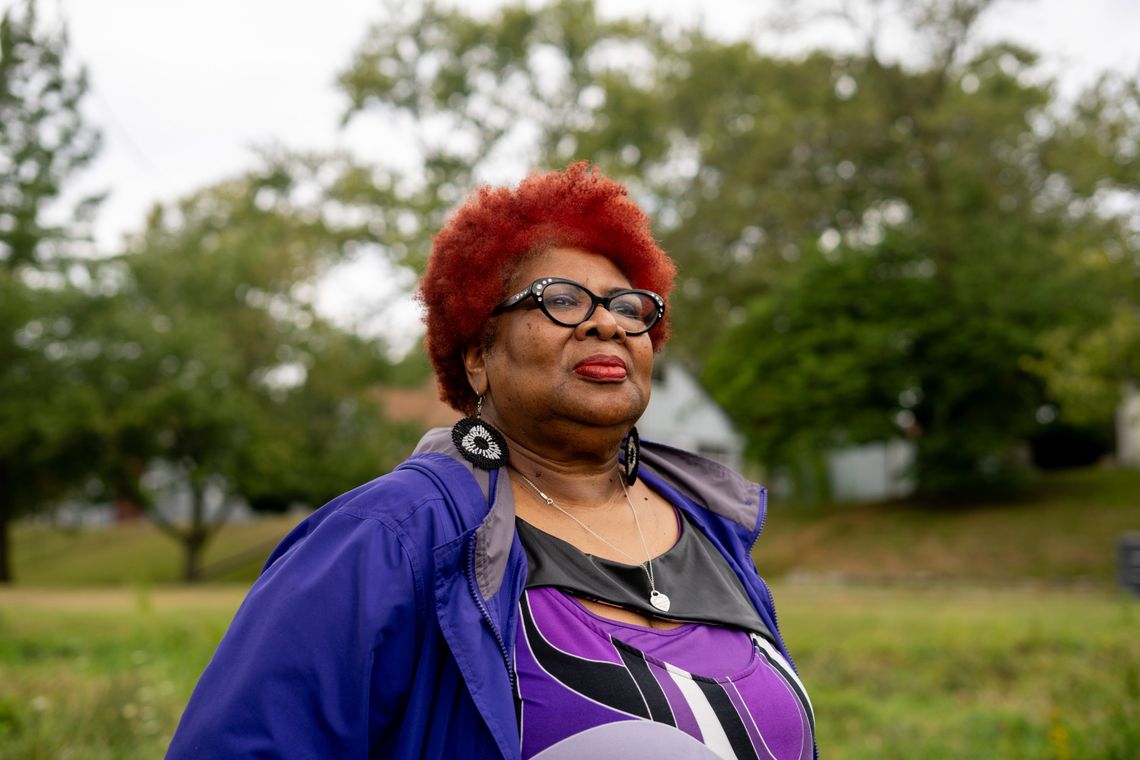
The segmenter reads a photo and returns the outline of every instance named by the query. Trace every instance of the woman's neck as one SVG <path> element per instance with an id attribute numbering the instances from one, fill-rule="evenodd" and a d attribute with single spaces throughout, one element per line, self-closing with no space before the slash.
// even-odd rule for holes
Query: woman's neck
<path id="1" fill-rule="evenodd" d="M 527 479 L 531 484 L 563 507 L 581 509 L 606 506 L 621 493 L 616 445 L 611 455 L 602 457 L 555 458 L 543 455 L 508 438 L 512 468 Z"/>
<path id="2" fill-rule="evenodd" d="M 620 494 L 618 467 L 618 451 L 633 422 L 608 425 L 588 425 L 571 419 L 545 418 L 540 422 L 525 416 L 512 418 L 513 424 L 507 424 L 492 402 L 484 408 L 484 419 L 500 431 L 506 439 L 509 451 L 511 467 L 560 504 L 574 506 L 594 506 L 605 503 Z"/>

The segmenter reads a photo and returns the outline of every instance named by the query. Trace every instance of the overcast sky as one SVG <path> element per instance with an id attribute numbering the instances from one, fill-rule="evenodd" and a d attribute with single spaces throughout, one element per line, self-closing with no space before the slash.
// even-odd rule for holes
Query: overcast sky
<path id="1" fill-rule="evenodd" d="M 347 146 L 379 158 L 399 147 L 376 144 L 363 128 L 344 133 L 337 124 L 346 103 L 333 86 L 336 72 L 345 66 L 369 25 L 383 17 L 380 0 L 39 0 L 45 16 L 67 16 L 74 55 L 88 66 L 93 83 L 90 116 L 103 129 L 106 143 L 101 159 L 85 180 L 112 191 L 101 212 L 98 234 L 101 247 L 114 248 L 122 231 L 138 229 L 150 203 L 175 197 L 253 165 L 251 147 L 277 142 L 293 148 Z M 986 28 L 987 35 L 1013 37 L 1045 52 L 1054 66 L 1072 80 L 1087 80 L 1105 68 L 1135 71 L 1140 64 L 1140 0 L 1014 0 L 997 9 Z M 714 33 L 729 36 L 756 29 L 774 3 L 753 0 L 705 3 L 692 0 L 601 1 L 608 13 L 644 12 L 681 21 L 697 18 L 703 6 L 704 21 Z M 760 39 L 769 46 L 794 46 L 800 42 L 762 33 Z M 836 30 L 815 28 L 815 39 L 828 39 Z"/>
<path id="2" fill-rule="evenodd" d="M 112 191 L 100 213 L 96 236 L 101 250 L 114 251 L 123 232 L 138 230 L 151 203 L 173 199 L 254 165 L 253 146 L 279 144 L 292 148 L 346 147 L 375 160 L 400 153 L 400 147 L 382 139 L 364 123 L 345 132 L 337 127 L 345 102 L 333 85 L 336 72 L 344 67 L 370 24 L 382 20 L 381 0 L 39 0 L 44 19 L 67 18 L 74 59 L 87 65 L 93 86 L 88 105 L 89 118 L 103 130 L 106 147 L 82 183 Z M 983 27 L 986 38 L 1007 37 L 1041 51 L 1071 90 L 1106 69 L 1140 71 L 1140 0 L 1009 0 L 991 13 Z M 712 33 L 725 37 L 749 35 L 769 51 L 792 51 L 814 43 L 842 44 L 844 37 L 838 30 L 817 23 L 795 39 L 777 34 L 764 24 L 777 0 L 598 0 L 604 14 L 646 13 L 678 23 L 700 19 Z M 495 0 L 465 0 L 463 7 L 492 7 Z M 896 54 L 906 56 L 906 40 L 895 40 Z M 17 0 L 0 0 L 0 7 L 10 7 Z"/>

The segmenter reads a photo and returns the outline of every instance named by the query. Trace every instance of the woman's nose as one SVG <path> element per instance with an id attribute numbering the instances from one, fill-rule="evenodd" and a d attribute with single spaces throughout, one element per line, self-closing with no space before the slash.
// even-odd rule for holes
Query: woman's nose
<path id="1" fill-rule="evenodd" d="M 624 329 L 610 311 L 603 306 L 599 304 L 587 320 L 583 321 L 576 329 L 577 336 L 581 339 L 593 335 L 604 340 L 615 340 L 624 341 L 626 334 Z"/>

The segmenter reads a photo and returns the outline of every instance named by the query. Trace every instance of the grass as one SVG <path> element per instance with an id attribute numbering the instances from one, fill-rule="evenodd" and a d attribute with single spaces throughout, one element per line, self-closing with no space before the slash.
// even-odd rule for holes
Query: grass
<path id="1" fill-rule="evenodd" d="M 1120 533 L 1140 530 L 1140 470 L 1087 470 L 1048 474 L 1019 500 L 958 507 L 935 507 L 910 502 L 805 507 L 773 502 L 765 530 L 756 548 L 756 562 L 766 577 L 838 577 L 846 580 L 923 582 L 1020 583 L 1027 581 L 1085 585 L 1109 590 L 1115 584 L 1115 543 Z M 149 523 L 142 521 L 105 530 L 61 530 L 30 523 L 15 526 L 13 546 L 15 576 L 22 585 L 55 586 L 174 583 L 181 577 L 181 548 Z M 227 525 L 207 548 L 204 564 L 222 569 L 210 578 L 221 582 L 252 582 L 273 545 L 299 520 L 297 516 L 283 516 Z"/>
<path id="2" fill-rule="evenodd" d="M 161 758 L 196 679 L 207 662 L 246 590 L 242 587 L 200 590 L 165 590 L 156 594 L 142 588 L 109 590 L 47 590 L 13 589 L 0 591 L 0 760 L 60 760 L 95 758 Z"/>
<path id="3" fill-rule="evenodd" d="M 935 508 L 911 502 L 806 508 L 772 504 L 766 529 L 756 548 L 756 562 L 766 576 L 840 577 L 847 580 L 920 582 L 1019 583 L 1075 584 L 1111 589 L 1116 580 L 1115 545 L 1120 533 L 1140 530 L 1140 470 L 1085 470 L 1049 474 L 1018 501 Z"/>
<path id="4" fill-rule="evenodd" d="M 1107 595 L 1056 590 L 896 589 L 788 585 L 777 588 L 782 627 L 816 706 L 822 755 L 834 758 L 1140 758 L 1140 601 Z"/>
<path id="5" fill-rule="evenodd" d="M 1140 602 L 1106 594 L 1055 590 L 905 589 L 786 583 L 775 586 L 781 625 L 816 708 L 822 757 L 841 760 L 872 758 L 1140 758 Z M 0 759 L 160 757 L 192 688 L 244 593 L 244 587 L 218 587 L 202 590 L 104 589 L 100 590 L 20 589 L 0 590 Z"/>
<path id="6" fill-rule="evenodd" d="M 73 587 L 78 585 L 165 584 L 176 583 L 182 576 L 181 546 L 145 519 L 108 528 L 62 530 L 45 524 L 27 523 L 17 525 L 13 533 L 13 571 L 19 583 L 27 585 Z M 212 580 L 224 582 L 253 582 L 272 548 L 301 518 L 294 515 L 269 517 L 247 522 L 237 522 L 226 525 L 206 548 L 203 562 L 208 572 L 211 566 L 222 569 L 210 576 Z"/>

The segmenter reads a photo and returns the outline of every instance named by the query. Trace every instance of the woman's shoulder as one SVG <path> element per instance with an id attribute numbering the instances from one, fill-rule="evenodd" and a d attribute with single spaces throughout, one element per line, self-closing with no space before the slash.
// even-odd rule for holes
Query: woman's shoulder
<path id="1" fill-rule="evenodd" d="M 442 502 L 465 504 L 472 501 L 486 503 L 470 470 L 454 459 L 438 453 L 415 453 L 391 471 L 343 494 L 325 506 L 341 514 L 393 525 L 404 523 L 419 511 Z"/>
<path id="2" fill-rule="evenodd" d="M 476 525 L 486 512 L 487 502 L 473 482 L 461 482 L 471 477 L 461 469 L 453 470 L 421 456 L 406 461 L 396 470 L 344 494 L 318 510 L 311 518 L 318 523 L 325 517 L 337 516 L 380 525 L 400 533 L 406 533 L 422 522 L 438 523 L 440 517 L 455 523 L 460 532 Z"/>

